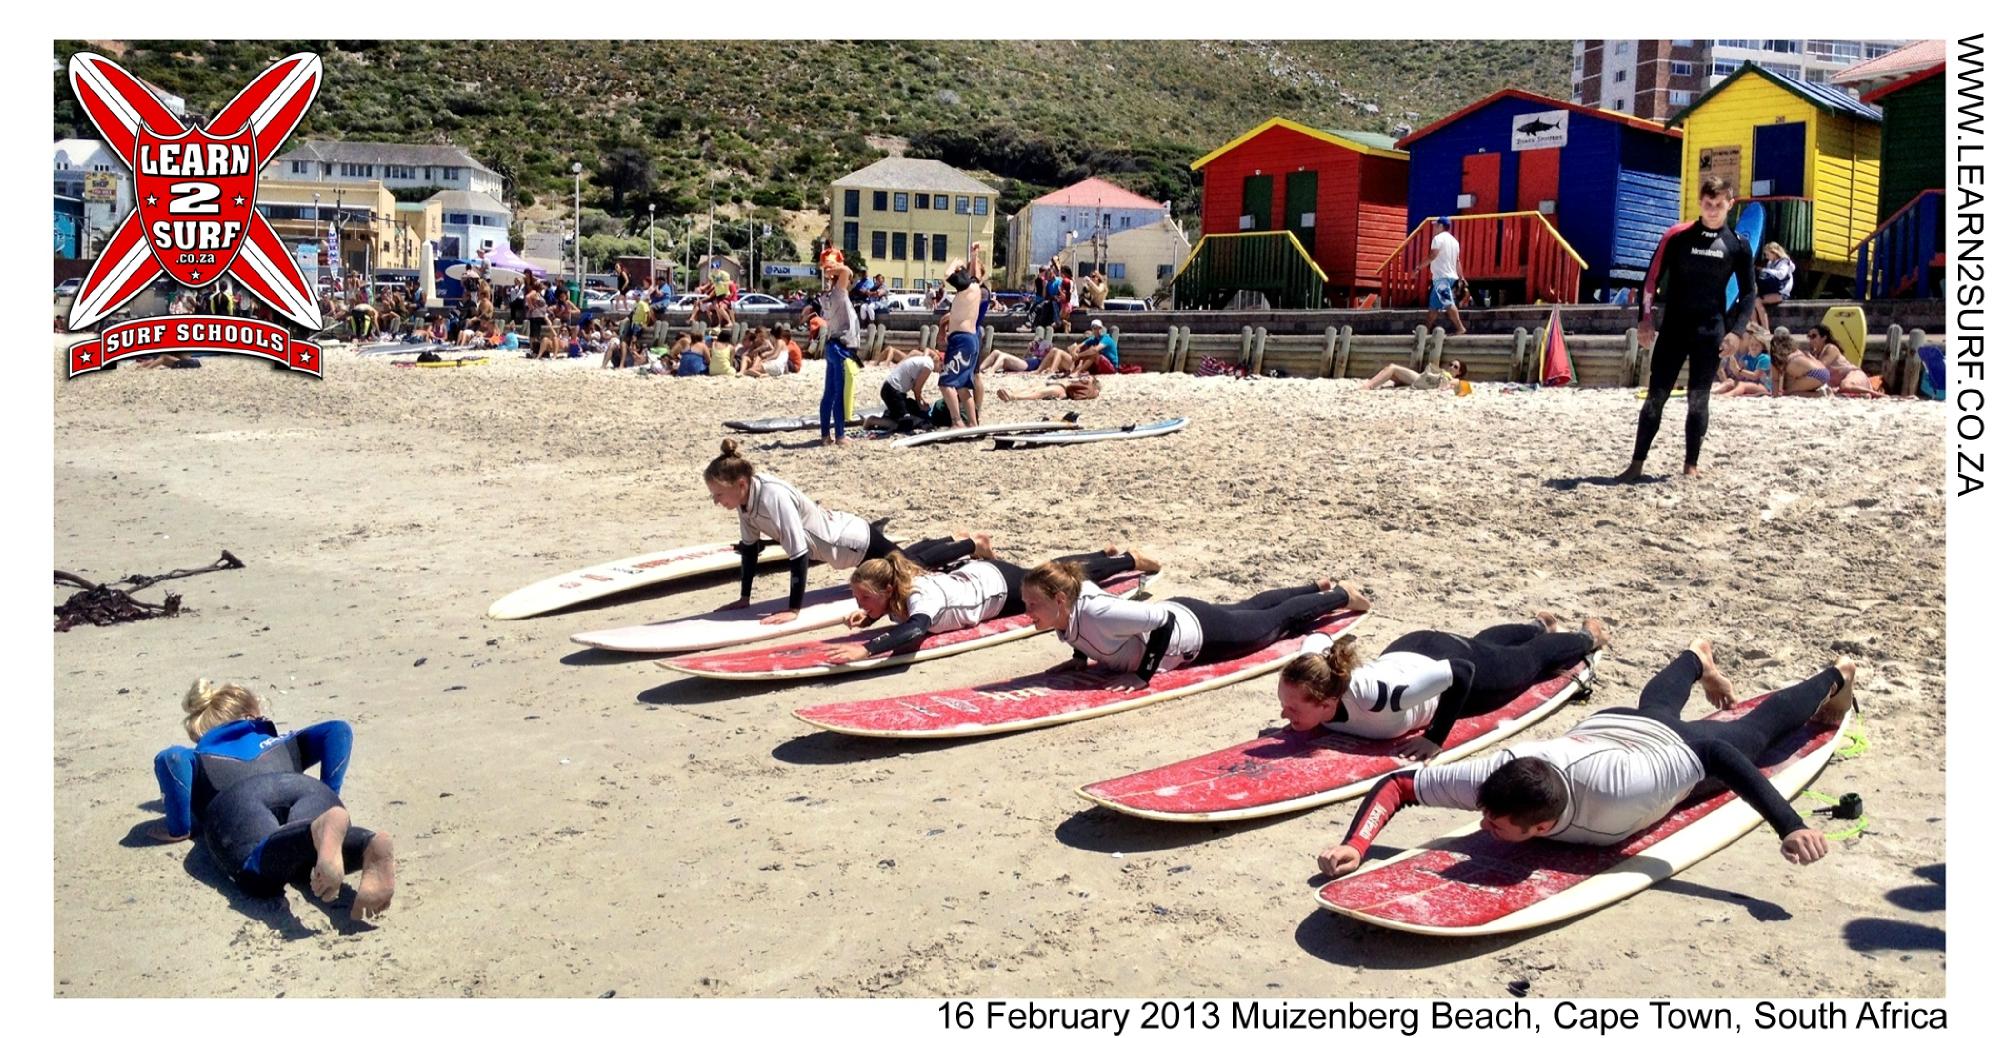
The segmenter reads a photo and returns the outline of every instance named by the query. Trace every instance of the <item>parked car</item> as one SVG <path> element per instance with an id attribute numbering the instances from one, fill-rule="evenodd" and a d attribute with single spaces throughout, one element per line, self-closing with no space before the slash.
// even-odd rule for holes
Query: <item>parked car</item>
<path id="1" fill-rule="evenodd" d="M 82 283 L 82 278 L 68 278 L 55 287 L 54 298 L 59 299 L 72 298 L 77 294 Z"/>
<path id="2" fill-rule="evenodd" d="M 762 313 L 789 310 L 794 307 L 777 298 L 764 293 L 751 292 L 742 294 L 733 306 L 736 313 Z M 683 294 L 666 304 L 665 308 L 670 311 L 691 311 L 699 299 L 695 295 Z"/>
<path id="3" fill-rule="evenodd" d="M 1151 300 L 1128 297 L 1108 298 L 1103 305 L 1102 309 L 1106 311 L 1148 311 L 1156 309 Z"/>
<path id="4" fill-rule="evenodd" d="M 927 310 L 924 293 L 906 292 L 893 292 L 884 296 L 878 306 L 878 312 L 902 312 Z"/>

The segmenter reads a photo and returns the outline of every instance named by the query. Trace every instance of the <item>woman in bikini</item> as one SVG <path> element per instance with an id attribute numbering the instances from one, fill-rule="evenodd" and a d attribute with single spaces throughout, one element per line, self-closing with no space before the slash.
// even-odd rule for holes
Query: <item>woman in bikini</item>
<path id="1" fill-rule="evenodd" d="M 1826 396 L 1831 394 L 1831 374 L 1824 363 L 1807 351 L 1798 347 L 1787 330 L 1782 328 L 1773 332 L 1771 346 L 1774 377 L 1774 396 Z"/>
<path id="2" fill-rule="evenodd" d="M 1877 388 L 1867 374 L 1850 360 L 1834 340 L 1831 329 L 1822 322 L 1807 331 L 1805 351 L 1818 358 L 1830 372 L 1830 382 L 1835 392 L 1840 394 L 1878 398 L 1886 395 Z"/>
<path id="3" fill-rule="evenodd" d="M 1463 361 L 1455 359 L 1450 361 L 1441 369 L 1434 365 L 1428 367 L 1421 373 L 1407 367 L 1393 364 L 1387 366 L 1361 386 L 1366 390 L 1380 389 L 1387 385 L 1398 387 L 1416 387 L 1424 389 L 1440 389 L 1455 390 L 1457 383 L 1465 378 L 1465 365 Z"/>
<path id="4" fill-rule="evenodd" d="M 1057 383 L 1052 382 L 1030 390 L 1014 391 L 1004 388 L 997 391 L 1001 401 L 1052 400 L 1064 399 L 1077 400 L 1095 399 L 1100 395 L 1101 387 L 1095 375 L 1086 373 Z"/>

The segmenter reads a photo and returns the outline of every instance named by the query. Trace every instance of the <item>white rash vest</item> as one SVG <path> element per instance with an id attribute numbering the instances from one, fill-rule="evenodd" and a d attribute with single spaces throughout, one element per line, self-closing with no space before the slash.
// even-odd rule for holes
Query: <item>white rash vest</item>
<path id="1" fill-rule="evenodd" d="M 1341 698 L 1347 714 L 1347 719 L 1323 725 L 1330 730 L 1369 739 L 1389 739 L 1426 728 L 1436 715 L 1442 693 L 1451 686 L 1453 678 L 1450 662 L 1410 652 L 1389 652 L 1355 669 L 1350 676 L 1347 689 Z M 1308 652 L 1324 652 L 1331 642 L 1330 636 L 1319 633 L 1307 639 L 1303 649 Z"/>
<path id="2" fill-rule="evenodd" d="M 887 383 L 900 393 L 909 394 L 922 374 L 935 371 L 935 362 L 928 354 L 920 352 L 905 359 L 892 368 L 886 379 Z"/>
<path id="3" fill-rule="evenodd" d="M 909 616 L 930 616 L 930 633 L 938 633 L 969 628 L 998 615 L 1008 598 L 1007 582 L 999 569 L 987 561 L 973 561 L 951 572 L 927 574 L 913 581 L 907 604 Z"/>
<path id="4" fill-rule="evenodd" d="M 1478 790 L 1488 774 L 1515 757 L 1538 757 L 1558 767 L 1568 791 L 1568 804 L 1547 839 L 1595 845 L 1614 844 L 1664 818 L 1705 776 L 1704 767 L 1686 742 L 1665 725 L 1650 718 L 1633 714 L 1599 713 L 1586 718 L 1562 737 L 1527 743 L 1471 760 L 1420 769 L 1414 778 L 1417 803 L 1478 811 Z"/>
<path id="5" fill-rule="evenodd" d="M 740 543 L 750 544 L 765 536 L 777 541 L 791 560 L 807 554 L 814 560 L 845 569 L 857 566 L 864 559 L 871 538 L 867 522 L 851 514 L 822 508 L 789 483 L 760 474 L 751 476 L 749 497 L 739 511 Z"/>
<path id="6" fill-rule="evenodd" d="M 1092 659 L 1118 670 L 1137 671 L 1144 657 L 1150 634 L 1172 617 L 1176 628 L 1157 670 L 1163 672 L 1177 668 L 1200 653 L 1203 641 L 1199 625 L 1193 614 L 1174 601 L 1133 602 L 1109 593 L 1087 580 L 1074 603 L 1069 627 L 1057 635 L 1062 641 Z"/>

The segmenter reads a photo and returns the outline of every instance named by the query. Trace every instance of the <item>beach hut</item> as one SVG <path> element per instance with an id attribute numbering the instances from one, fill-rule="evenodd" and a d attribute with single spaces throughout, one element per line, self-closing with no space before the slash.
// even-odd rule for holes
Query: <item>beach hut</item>
<path id="1" fill-rule="evenodd" d="M 1863 96 L 1862 101 L 1879 106 L 1882 112 L 1880 187 L 1877 211 L 1887 216 L 1856 250 L 1856 298 L 1941 295 L 1945 262 L 1944 147 L 1946 129 L 1945 64 L 1940 61 L 1905 78 L 1886 84 Z"/>
<path id="2" fill-rule="evenodd" d="M 1176 273 L 1176 293 L 1181 306 L 1221 307 L 1242 291 L 1261 292 L 1273 307 L 1347 305 L 1379 288 L 1377 269 L 1401 238 L 1406 216 L 1407 156 L 1395 150 L 1393 138 L 1374 133 L 1320 130 L 1276 116 L 1196 160 L 1190 167 L 1202 173 L 1202 239 Z"/>
<path id="3" fill-rule="evenodd" d="M 1642 283 L 1660 235 L 1679 218 L 1681 133 L 1654 121 L 1514 89 L 1503 89 L 1407 135 L 1396 146 L 1410 154 L 1409 240 L 1393 265 L 1409 284 L 1394 301 L 1403 304 L 1426 289 L 1431 219 L 1452 215 L 1461 244 L 1461 275 L 1477 288 L 1490 287 L 1509 299 L 1572 302 L 1607 296 L 1617 288 Z"/>
<path id="4" fill-rule="evenodd" d="M 1793 80 L 1748 62 L 1669 121 L 1683 129 L 1681 219 L 1696 218 L 1700 182 L 1708 174 L 1733 182 L 1743 203 L 1758 202 L 1764 206 L 1766 239 L 1782 243 L 1800 268 L 1797 296 L 1817 294 L 1828 278 L 1853 276 L 1854 250 L 1877 229 L 1882 120 L 1878 111 L 1837 87 Z"/>

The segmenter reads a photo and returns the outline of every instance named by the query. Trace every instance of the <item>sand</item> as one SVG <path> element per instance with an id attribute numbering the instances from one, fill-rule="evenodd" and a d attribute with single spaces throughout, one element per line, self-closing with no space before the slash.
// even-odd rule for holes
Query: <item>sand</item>
<path id="1" fill-rule="evenodd" d="M 1156 593 L 1230 597 L 1327 573 L 1374 597 L 1364 650 L 1420 625 L 1465 631 L 1550 608 L 1572 621 L 1602 614 L 1614 633 L 1594 707 L 1634 703 L 1641 684 L 1695 635 L 1715 638 L 1722 667 L 1750 694 L 1791 683 L 1845 652 L 1862 658 L 1867 755 L 1831 766 L 1813 788 L 1865 795 L 1870 828 L 1810 869 L 1787 865 L 1764 827 L 1652 891 L 1551 930 L 1457 943 L 1382 932 L 1313 909 L 1314 854 L 1345 830 L 1351 803 L 1257 824 L 1175 826 L 1092 809 L 1072 787 L 1246 739 L 1278 718 L 1274 676 L 1096 721 L 984 740 L 899 745 L 818 733 L 789 714 L 807 704 L 1021 675 L 1068 655 L 1047 636 L 859 680 L 778 687 L 682 679 L 645 661 L 573 646 L 568 634 L 707 610 L 735 596 L 724 581 L 513 623 L 484 619 L 486 604 L 523 584 L 591 562 L 736 534 L 697 479 L 720 439 L 719 419 L 815 411 L 817 378 L 671 380 L 505 356 L 474 370 L 416 371 L 333 352 L 323 382 L 228 358 L 194 371 L 115 371 L 55 384 L 56 565 L 103 578 L 209 563 L 226 547 L 249 568 L 177 582 L 181 617 L 55 635 L 55 990 L 62 995 L 993 995 L 1500 996 L 1517 979 L 1542 996 L 1936 996 L 1944 994 L 1943 411 L 1914 402 L 1717 400 L 1703 479 L 1621 487 L 1561 481 L 1621 469 L 1639 404 L 1624 390 L 1361 394 L 1357 382 L 1120 376 L 1082 410 L 1094 424 L 1191 416 L 1175 437 L 1020 453 L 974 447 L 819 450 L 810 434 L 751 439 L 753 460 L 836 508 L 892 516 L 901 537 L 982 527 L 1020 561 L 1113 543 L 1145 546 L 1166 564 Z M 298 888 L 269 901 L 241 897 L 199 847 L 145 841 L 159 808 L 151 755 L 183 740 L 177 700 L 195 676 L 245 682 L 285 729 L 336 716 L 354 724 L 358 743 L 344 795 L 358 822 L 395 834 L 403 876 L 381 925 L 357 925 Z M 1408 847 L 1467 819 L 1419 808 L 1396 819 L 1379 846 Z M 1678 471 L 1681 404 L 1673 403 L 1652 468 Z M 1070 405 L 990 402 L 994 417 L 1041 418 Z M 1534 729 L 1560 733 L 1590 707 L 1569 707 Z M 759 598 L 783 593 L 775 571 L 759 580 Z"/>

